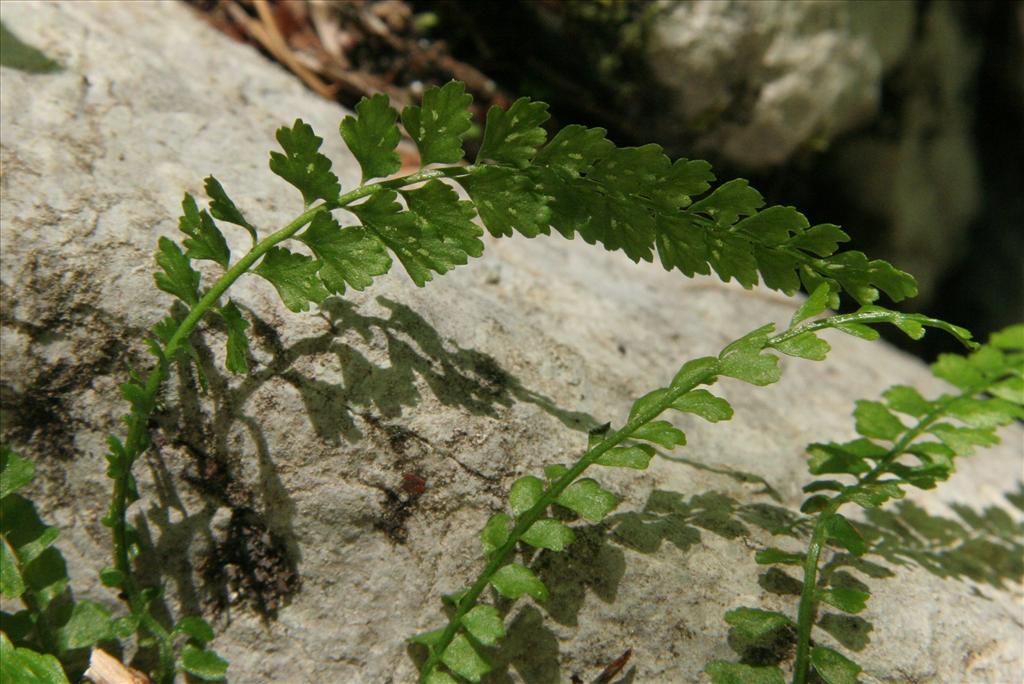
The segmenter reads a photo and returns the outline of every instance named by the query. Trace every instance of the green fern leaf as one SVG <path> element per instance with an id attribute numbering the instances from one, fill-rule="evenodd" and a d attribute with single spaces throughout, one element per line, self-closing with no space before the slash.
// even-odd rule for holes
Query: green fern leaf
<path id="1" fill-rule="evenodd" d="M 481 531 L 481 540 L 484 553 L 487 557 L 501 547 L 508 541 L 512 519 L 506 513 L 498 512 L 491 516 Z"/>
<path id="2" fill-rule="evenodd" d="M 68 620 L 57 631 L 58 644 L 61 652 L 88 647 L 100 641 L 114 638 L 111 613 L 106 608 L 94 602 L 88 601 L 77 601 Z"/>
<path id="3" fill-rule="evenodd" d="M 708 196 L 693 204 L 690 208 L 690 212 L 708 214 L 720 227 L 731 227 L 740 216 L 753 216 L 764 203 L 763 197 L 743 179 L 734 179 L 723 184 L 717 188 Z"/>
<path id="4" fill-rule="evenodd" d="M 963 422 L 969 427 L 978 428 L 993 428 L 1009 424 L 1016 420 L 1024 419 L 1024 409 L 1020 406 L 1020 402 L 1016 403 L 999 398 L 984 398 L 960 397 L 946 407 L 947 414 Z"/>
<path id="5" fill-rule="evenodd" d="M 598 523 L 619 504 L 619 500 L 615 495 L 605 490 L 593 479 L 582 479 L 575 482 L 564 490 L 557 499 L 558 504 L 573 511 L 590 522 Z"/>
<path id="6" fill-rule="evenodd" d="M 462 625 L 474 639 L 487 646 L 494 646 L 498 640 L 504 637 L 505 632 L 501 615 L 493 606 L 477 605 L 468 611 L 462 618 Z"/>
<path id="7" fill-rule="evenodd" d="M 390 269 L 392 262 L 384 244 L 373 234 L 365 228 L 357 226 L 342 228 L 327 211 L 316 214 L 309 227 L 296 238 L 307 245 L 320 261 L 318 273 L 328 292 L 339 294 L 344 293 L 347 285 L 357 290 L 362 290 L 371 285 L 375 277 L 385 274 Z"/>
<path id="8" fill-rule="evenodd" d="M 482 676 L 491 670 L 492 666 L 480 655 L 464 634 L 457 634 L 447 647 L 442 656 L 441 662 L 457 674 L 474 683 L 479 682 Z"/>
<path id="9" fill-rule="evenodd" d="M 534 159 L 535 164 L 563 173 L 570 177 L 576 177 L 596 161 L 608 155 L 615 146 L 612 142 L 605 138 L 606 132 L 604 128 L 588 128 L 578 125 L 571 125 L 563 128 L 537 153 Z"/>
<path id="10" fill-rule="evenodd" d="M 337 199 L 340 193 L 341 187 L 337 177 L 331 170 L 332 162 L 318 151 L 324 140 L 315 135 L 312 127 L 297 118 L 292 127 L 280 127 L 275 135 L 284 152 L 270 152 L 270 167 L 271 171 L 299 190 L 307 206 L 317 199 L 332 201 Z"/>
<path id="11" fill-rule="evenodd" d="M 217 310 L 225 324 L 228 332 L 226 366 L 232 372 L 238 374 L 245 374 L 248 370 L 247 354 L 249 347 L 248 339 L 245 332 L 249 325 L 234 302 L 229 300 L 227 305 Z"/>
<path id="12" fill-rule="evenodd" d="M 705 390 L 699 389 L 685 393 L 673 401 L 671 407 L 677 411 L 691 413 L 713 423 L 731 419 L 734 411 L 728 401 Z"/>
<path id="13" fill-rule="evenodd" d="M 370 231 L 394 252 L 416 285 L 421 286 L 433 278 L 433 273 L 443 273 L 467 262 L 469 256 L 477 256 L 482 253 L 483 246 L 479 238 L 481 231 L 470 222 L 472 211 L 466 202 L 459 201 L 453 190 L 439 181 L 433 180 L 419 190 L 403 193 L 410 205 L 410 211 L 405 211 L 397 201 L 397 193 L 391 190 L 378 191 L 365 202 L 350 209 Z"/>
<path id="14" fill-rule="evenodd" d="M 818 224 L 795 236 L 787 243 L 792 248 L 807 252 L 819 257 L 828 257 L 837 251 L 840 244 L 850 241 L 849 236 L 835 224 Z"/>
<path id="15" fill-rule="evenodd" d="M 883 457 L 887 454 L 887 450 L 867 440 L 858 440 L 844 444 L 829 443 L 825 444 L 813 444 L 807 447 L 807 451 L 810 456 L 808 467 L 812 475 L 818 475 L 835 473 L 856 475 L 870 471 L 871 467 L 866 459 L 870 457 L 879 458 Z"/>
<path id="16" fill-rule="evenodd" d="M 426 676 L 425 684 L 459 684 L 458 681 L 448 674 L 439 670 L 435 670 Z"/>
<path id="17" fill-rule="evenodd" d="M 30 460 L 23 458 L 8 446 L 4 445 L 0 449 L 0 500 L 25 486 L 32 480 L 35 470 L 34 466 Z"/>
<path id="18" fill-rule="evenodd" d="M 253 271 L 269 281 L 276 289 L 286 307 L 295 312 L 308 311 L 310 302 L 319 304 L 329 295 L 317 275 L 319 264 L 310 257 L 294 253 L 282 248 L 275 247 L 268 250 L 260 263 Z"/>
<path id="19" fill-rule="evenodd" d="M 560 521 L 553 519 L 541 519 L 536 522 L 522 535 L 521 539 L 532 546 L 555 551 L 561 551 L 575 540 L 575 536 L 571 529 Z"/>
<path id="20" fill-rule="evenodd" d="M 787 355 L 817 361 L 825 360 L 832 347 L 824 340 L 818 337 L 813 332 L 806 332 L 773 345 L 774 348 Z"/>
<path id="21" fill-rule="evenodd" d="M 646 469 L 655 453 L 654 449 L 648 445 L 636 445 L 628 447 L 618 447 L 610 450 L 601 455 L 596 461 L 596 464 L 611 467 L 623 467 L 641 470 Z"/>
<path id="22" fill-rule="evenodd" d="M 978 428 L 958 427 L 943 422 L 930 427 L 928 431 L 954 451 L 957 456 L 967 456 L 973 454 L 975 446 L 981 446 L 985 447 L 994 445 L 999 442 L 999 438 L 994 435 L 994 430 L 990 428 Z"/>
<path id="23" fill-rule="evenodd" d="M 822 284 L 810 294 L 803 304 L 796 311 L 790 322 L 790 327 L 794 327 L 799 323 L 818 315 L 826 311 L 830 299 L 831 291 L 827 284 Z"/>
<path id="24" fill-rule="evenodd" d="M 424 94 L 421 106 L 410 105 L 403 110 L 401 118 L 405 128 L 417 145 L 420 153 L 421 165 L 425 166 L 432 163 L 457 163 L 463 159 L 462 137 L 469 131 L 472 123 L 469 107 L 473 97 L 465 92 L 464 83 L 452 81 L 443 86 L 430 88 Z"/>
<path id="25" fill-rule="evenodd" d="M 821 600 L 847 613 L 856 614 L 864 610 L 867 599 L 871 596 L 868 592 L 846 587 L 833 587 L 826 590 L 821 590 L 818 595 Z"/>
<path id="26" fill-rule="evenodd" d="M 179 220 L 179 229 L 188 236 L 182 243 L 187 249 L 186 256 L 191 259 L 206 260 L 214 261 L 224 268 L 228 267 L 230 260 L 230 252 L 224 237 L 210 215 L 204 210 L 200 211 L 197 206 L 195 200 L 190 194 L 186 193 L 182 203 L 183 213 Z"/>
<path id="27" fill-rule="evenodd" d="M 711 678 L 712 684 L 785 684 L 785 680 L 781 671 L 778 667 L 770 666 L 754 666 L 738 663 L 731 663 L 723 661 L 714 661 L 707 666 L 705 671 Z"/>
<path id="28" fill-rule="evenodd" d="M 774 548 L 770 548 L 760 551 L 755 555 L 755 559 L 758 564 L 775 564 L 800 565 L 804 562 L 805 554 L 801 553 L 790 553 Z"/>
<path id="29" fill-rule="evenodd" d="M 859 674 L 863 669 L 851 660 L 834 650 L 823 646 L 815 646 L 811 652 L 811 661 L 815 670 L 826 684 L 857 684 Z"/>
<path id="30" fill-rule="evenodd" d="M 837 542 L 849 551 L 856 556 L 862 556 L 867 550 L 867 545 L 862 536 L 855 526 L 851 523 L 843 516 L 839 514 L 834 514 L 828 517 L 826 524 L 826 528 L 829 538 Z"/>
<path id="31" fill-rule="evenodd" d="M 903 385 L 899 385 L 888 388 L 883 394 L 890 409 L 916 418 L 920 417 L 932 410 L 932 403 L 923 398 L 915 388 Z"/>
<path id="32" fill-rule="evenodd" d="M 390 106 L 388 97 L 383 94 L 376 94 L 369 98 L 363 97 L 356 106 L 357 117 L 346 116 L 340 126 L 340 133 L 346 144 L 361 166 L 363 183 L 374 178 L 390 176 L 401 168 L 401 160 L 395 149 L 400 139 L 400 134 L 397 124 L 398 112 Z"/>
<path id="33" fill-rule="evenodd" d="M 778 363 L 778 358 L 771 354 L 761 352 L 774 329 L 774 325 L 766 325 L 746 335 L 727 346 L 720 355 L 720 373 L 761 387 L 776 382 L 781 378 L 781 370 Z"/>
<path id="34" fill-rule="evenodd" d="M 898 418 L 893 414 L 880 402 L 865 400 L 857 400 L 854 414 L 856 421 L 855 427 L 858 433 L 866 437 L 893 441 L 899 437 L 906 428 Z"/>
<path id="35" fill-rule="evenodd" d="M 434 270 L 442 274 L 451 267 L 467 263 L 468 257 L 479 257 L 485 249 L 480 238 L 484 232 L 473 221 L 475 214 L 472 202 L 459 200 L 455 189 L 436 179 L 428 182 L 420 188 L 401 192 L 410 210 L 416 217 L 416 224 L 420 230 L 420 242 L 439 241 L 441 246 L 436 248 L 427 247 L 427 252 L 434 248 L 444 257 L 438 257 Z"/>
<path id="36" fill-rule="evenodd" d="M 547 104 L 542 102 L 532 102 L 526 97 L 516 100 L 508 110 L 495 106 L 491 107 L 487 114 L 483 138 L 477 158 L 477 165 L 486 160 L 521 168 L 528 166 L 539 148 L 547 138 L 547 133 L 541 126 L 549 118 Z"/>
<path id="37" fill-rule="evenodd" d="M 179 663 L 182 670 L 200 679 L 207 681 L 223 681 L 226 677 L 229 663 L 212 651 L 197 647 L 191 644 L 186 644 L 182 652 Z"/>
<path id="38" fill-rule="evenodd" d="M 792 620 L 785 615 L 777 612 L 745 607 L 741 607 L 726 612 L 725 619 L 736 635 L 745 641 L 753 643 L 761 642 L 774 633 L 793 625 Z"/>
<path id="39" fill-rule="evenodd" d="M 509 504 L 514 514 L 518 516 L 533 507 L 543 494 L 545 488 L 543 481 L 536 477 L 532 476 L 524 476 L 515 481 L 510 489 L 509 496 Z"/>
<path id="40" fill-rule="evenodd" d="M 57 658 L 49 654 L 38 653 L 28 648 L 15 648 L 5 632 L 0 632 L 0 662 L 2 662 L 6 683 L 8 675 L 12 683 L 29 682 L 41 684 L 68 684 L 68 680 Z"/>
<path id="41" fill-rule="evenodd" d="M 487 230 L 496 237 L 507 237 L 517 232 L 526 237 L 530 238 L 549 233 L 548 223 L 551 215 L 547 197 L 542 194 L 531 177 L 512 169 L 490 166 L 485 166 L 475 170 L 469 175 L 458 180 L 472 199 Z"/>
<path id="42" fill-rule="evenodd" d="M 214 631 L 210 625 L 205 619 L 195 616 L 187 616 L 180 619 L 175 626 L 173 632 L 186 635 L 200 644 L 204 645 L 212 641 L 215 637 Z"/>
<path id="43" fill-rule="evenodd" d="M 848 495 L 849 500 L 865 508 L 875 508 L 879 507 L 891 499 L 903 498 L 904 493 L 896 482 L 883 482 L 872 484 L 859 484 Z"/>
<path id="44" fill-rule="evenodd" d="M 213 217 L 243 227 L 250 235 L 255 243 L 258 239 L 256 228 L 246 220 L 244 216 L 228 196 L 219 181 L 211 175 L 204 180 L 204 189 L 210 200 L 210 212 Z"/>
<path id="45" fill-rule="evenodd" d="M 686 444 L 686 438 L 684 433 L 667 421 L 652 421 L 643 425 L 633 432 L 633 438 L 640 439 L 652 442 L 664 448 L 669 449 Z"/>
<path id="46" fill-rule="evenodd" d="M 154 274 L 155 283 L 159 289 L 175 296 L 190 306 L 195 305 L 198 301 L 198 290 L 200 279 L 200 274 L 192 269 L 189 258 L 183 254 L 177 244 L 165 237 L 161 237 L 158 242 L 158 249 L 156 260 L 162 271 Z"/>
<path id="47" fill-rule="evenodd" d="M 548 589 L 532 571 L 521 565 L 513 563 L 502 567 L 493 574 L 490 581 L 491 585 L 503 596 L 510 599 L 516 599 L 525 594 L 529 595 L 538 601 L 545 602 L 548 597 Z"/>

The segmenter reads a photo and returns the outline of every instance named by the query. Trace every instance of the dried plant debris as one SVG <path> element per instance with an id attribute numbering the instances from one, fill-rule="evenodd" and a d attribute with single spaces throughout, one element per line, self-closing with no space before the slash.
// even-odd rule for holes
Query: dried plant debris
<path id="1" fill-rule="evenodd" d="M 426 35 L 437 17 L 430 13 L 416 13 L 411 4 L 402 0 L 344 0 L 275 2 L 268 0 L 186 0 L 213 25 L 237 40 L 252 43 L 290 70 L 316 93 L 352 108 L 361 97 L 379 93 L 387 94 L 392 102 L 403 106 L 418 101 L 427 88 L 455 79 L 465 83 L 467 91 L 474 95 L 473 119 L 481 124 L 490 105 L 508 106 L 512 100 L 494 81 L 475 67 L 453 57 L 446 43 Z M 417 163 L 415 146 L 398 149 L 410 167 Z"/>

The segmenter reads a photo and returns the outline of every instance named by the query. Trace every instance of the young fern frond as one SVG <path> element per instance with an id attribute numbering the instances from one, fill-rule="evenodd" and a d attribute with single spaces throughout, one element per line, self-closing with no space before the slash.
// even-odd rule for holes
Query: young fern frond
<path id="1" fill-rule="evenodd" d="M 411 640 L 426 647 L 429 654 L 421 669 L 421 684 L 450 684 L 454 675 L 475 683 L 491 668 L 474 644 L 493 645 L 504 635 L 502 619 L 495 607 L 476 603 L 489 585 L 503 597 L 514 600 L 526 594 L 543 603 L 549 592 L 541 580 L 528 568 L 510 559 L 521 542 L 538 549 L 559 552 L 574 541 L 574 533 L 563 521 L 547 516 L 550 506 L 557 504 L 596 524 L 616 507 L 619 499 L 592 479 L 579 479 L 592 465 L 646 469 L 655 452 L 651 443 L 669 449 L 686 443 L 685 434 L 670 422 L 657 418 L 667 410 L 691 413 L 711 422 L 729 420 L 734 412 L 726 400 L 698 387 L 713 385 L 720 376 L 732 377 L 757 386 L 772 384 L 782 377 L 778 358 L 768 349 L 821 361 L 829 345 L 815 335 L 817 331 L 832 328 L 843 330 L 854 324 L 878 334 L 869 326 L 888 322 L 904 329 L 912 320 L 914 335 L 928 326 L 948 330 L 966 345 L 971 345 L 969 332 L 924 316 L 903 314 L 875 307 L 854 314 L 836 315 L 808 322 L 803 321 L 824 311 L 829 286 L 823 284 L 795 315 L 790 328 L 774 336 L 774 324 L 765 325 L 726 346 L 717 357 L 703 357 L 685 363 L 668 386 L 651 392 L 634 402 L 627 422 L 620 430 L 592 437 L 588 450 L 572 466 L 546 466 L 543 479 L 529 474 L 513 482 L 508 495 L 510 513 L 498 512 L 490 518 L 480 533 L 486 565 L 470 588 L 449 598 L 455 608 L 447 627 L 415 636 Z M 439 669 L 442 664 L 451 674 Z"/>
<path id="2" fill-rule="evenodd" d="M 932 367 L 934 373 L 960 390 L 928 401 L 912 387 L 897 385 L 883 393 L 884 402 L 859 400 L 854 415 L 859 439 L 844 443 L 811 444 L 808 448 L 810 474 L 853 477 L 852 483 L 830 478 L 815 480 L 803 488 L 809 495 L 800 510 L 816 517 L 806 553 L 789 553 L 772 547 L 757 554 L 757 563 L 801 566 L 804 578 L 796 621 L 780 613 L 745 607 L 728 612 L 725 620 L 751 634 L 768 635 L 782 628 L 795 629 L 797 637 L 792 683 L 806 684 L 812 670 L 827 684 L 855 682 L 862 667 L 833 648 L 812 645 L 811 634 L 821 601 L 849 614 L 863 611 L 870 592 L 848 586 L 821 584 L 818 579 L 818 563 L 827 544 L 834 544 L 859 557 L 870 550 L 856 524 L 837 511 L 850 502 L 867 509 L 882 507 L 888 500 L 902 498 L 906 487 L 930 489 L 953 474 L 956 457 L 971 455 L 975 447 L 998 444 L 997 428 L 1024 418 L 1024 325 L 1014 326 L 993 335 L 987 344 L 966 357 L 944 354 Z M 706 668 L 714 683 L 784 682 L 782 671 L 776 667 L 759 667 L 716 661 Z"/>
<path id="3" fill-rule="evenodd" d="M 454 81 L 426 92 L 422 104 L 397 112 L 383 95 L 363 99 L 341 124 L 339 133 L 362 168 L 362 184 L 344 193 L 330 161 L 320 150 L 323 141 L 302 119 L 276 131 L 282 151 L 271 153 L 270 170 L 300 192 L 304 211 L 277 231 L 262 235 L 212 175 L 204 184 L 210 207 L 203 210 L 188 193 L 182 202 L 181 245 L 165 237 L 158 242 L 156 286 L 185 304 L 184 316 L 170 316 L 154 326 L 148 344 L 156 363 L 145 377 L 135 376 L 121 390 L 130 407 L 125 440 L 109 437 L 108 474 L 114 483 L 111 507 L 103 522 L 113 530 L 113 566 L 104 572 L 104 582 L 122 591 L 138 629 L 157 641 L 160 661 L 157 680 L 168 681 L 177 667 L 206 678 L 223 675 L 223 665 L 211 651 L 188 651 L 175 663 L 174 634 L 149 613 L 154 592 L 142 589 L 134 579 L 133 558 L 140 552 L 135 533 L 126 520 L 127 507 L 138 498 L 131 468 L 149 444 L 148 424 L 173 363 L 192 361 L 204 382 L 189 336 L 211 310 L 226 325 L 228 370 L 240 374 L 249 371 L 248 323 L 233 300 L 220 301 L 239 278 L 251 272 L 270 282 L 288 309 L 301 312 L 350 287 L 360 291 L 389 270 L 395 257 L 418 287 L 483 253 L 482 226 L 494 236 L 559 234 L 622 251 L 634 261 L 659 259 L 664 268 L 688 275 L 716 273 L 724 280 L 735 279 L 749 289 L 760 279 L 767 286 L 790 294 L 806 286 L 818 311 L 837 305 L 844 290 L 864 307 L 839 328 L 865 337 L 874 334 L 868 324 L 886 319 L 919 336 L 922 325 L 946 324 L 870 308 L 881 290 L 897 301 L 917 293 L 914 278 L 882 261 L 870 261 L 860 252 L 836 252 L 848 236 L 830 223 L 813 226 L 793 207 L 763 207 L 763 197 L 740 179 L 710 189 L 714 178 L 706 161 L 669 160 L 657 145 L 620 149 L 606 139 L 604 129 L 568 126 L 547 140 L 547 105 L 523 98 L 506 110 L 490 109 L 479 155 L 473 163 L 465 163 L 461 140 L 472 125 L 464 85 Z M 556 474 L 540 500 L 584 507 L 607 498 L 569 472 Z M 779 339 L 775 348 L 788 354 L 818 358 L 828 349 L 808 325 Z M 553 546 L 568 543 L 570 536 L 560 525 L 537 518 L 511 536 Z M 649 447 L 610 447 L 595 452 L 591 462 L 639 467 L 650 457 Z M 418 147 L 423 168 L 409 175 L 386 179 L 400 169 L 398 120 Z M 251 237 L 252 247 L 235 261 L 217 221 L 238 225 Z M 632 436 L 670 445 L 679 437 L 668 426 L 651 424 Z M 507 570 L 506 592 L 539 591 L 522 571 Z M 213 261 L 224 273 L 207 287 L 192 263 L 197 260 Z M 772 378 L 767 362 L 736 366 L 754 381 Z M 342 227 L 330 213 L 345 208 L 360 224 Z M 732 352 L 715 361 L 715 374 L 730 374 Z M 683 401 L 690 390 L 669 389 L 673 401 Z M 462 200 L 451 184 L 458 183 L 471 199 Z M 494 622 L 483 612 L 475 615 L 479 624 Z M 507 539 L 496 547 L 515 546 Z"/>

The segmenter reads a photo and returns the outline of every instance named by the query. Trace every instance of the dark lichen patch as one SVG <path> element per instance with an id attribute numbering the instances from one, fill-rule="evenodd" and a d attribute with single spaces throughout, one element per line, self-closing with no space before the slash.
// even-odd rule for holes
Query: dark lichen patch
<path id="1" fill-rule="evenodd" d="M 413 473 L 404 473 L 400 493 L 388 487 L 379 487 L 384 495 L 381 515 L 374 520 L 374 528 L 380 530 L 395 544 L 404 545 L 408 540 L 407 522 L 413 513 L 421 497 L 426 492 L 426 481 L 420 475 Z"/>
<path id="2" fill-rule="evenodd" d="M 385 422 L 370 412 L 364 412 L 360 415 L 377 435 L 382 436 L 393 453 L 400 457 L 405 456 L 413 445 L 425 442 L 415 431 L 398 424 Z"/>
<path id="3" fill-rule="evenodd" d="M 88 273 L 71 269 L 53 259 L 36 256 L 26 265 L 17 289 L 0 284 L 0 297 L 11 305 L 0 308 L 0 324 L 26 336 L 30 342 L 28 355 L 5 373 L 5 381 L 0 382 L 0 411 L 4 441 L 32 445 L 34 452 L 45 458 L 72 460 L 77 454 L 74 446 L 76 433 L 86 419 L 76 414 L 71 405 L 76 396 L 92 387 L 96 378 L 119 373 L 142 358 L 131 358 L 127 341 L 142 333 L 98 306 L 99 295 Z M 60 345 L 60 354 L 46 351 L 55 345 Z"/>
<path id="4" fill-rule="evenodd" d="M 74 438 L 81 422 L 68 405 L 75 394 L 88 388 L 95 377 L 108 374 L 122 362 L 125 350 L 124 344 L 116 339 L 107 339 L 106 343 L 95 345 L 95 354 L 90 354 L 93 358 L 75 363 L 61 361 L 42 370 L 28 387 L 20 391 L 7 382 L 0 383 L 0 408 L 3 412 L 4 439 L 20 443 L 31 444 L 38 454 L 63 460 L 72 460 L 76 455 Z"/>
<path id="5" fill-rule="evenodd" d="M 275 618 L 277 612 L 300 587 L 301 581 L 283 541 L 268 528 L 261 515 L 248 508 L 237 508 L 232 510 L 226 538 L 199 564 L 199 570 L 207 587 L 215 587 L 219 589 L 212 598 L 212 608 L 219 611 L 230 605 L 246 605 L 265 618 Z"/>
<path id="6" fill-rule="evenodd" d="M 249 507 L 253 498 L 249 491 L 232 477 L 230 465 L 227 460 L 189 442 L 179 440 L 177 444 L 185 448 L 191 459 L 190 466 L 181 474 L 183 479 L 207 497 L 221 505 L 236 509 Z"/>
<path id="7" fill-rule="evenodd" d="M 230 519 L 221 536 L 196 565 L 206 596 L 204 609 L 217 614 L 230 606 L 245 606 L 267 619 L 275 618 L 278 610 L 300 589 L 301 581 L 286 541 L 269 528 L 264 517 L 252 508 L 253 494 L 233 476 L 231 464 L 217 449 L 208 450 L 179 437 L 174 444 L 184 449 L 191 461 L 181 476 L 205 497 L 230 510 Z M 153 442 L 159 446 L 162 440 L 157 436 Z"/>

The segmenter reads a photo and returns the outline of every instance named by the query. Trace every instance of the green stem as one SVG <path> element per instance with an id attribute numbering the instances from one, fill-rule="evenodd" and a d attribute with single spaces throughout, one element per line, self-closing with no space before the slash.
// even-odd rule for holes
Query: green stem
<path id="1" fill-rule="evenodd" d="M 637 429 L 659 415 L 681 396 L 699 385 L 708 383 L 720 373 L 718 363 L 713 363 L 688 379 L 685 383 L 671 387 L 662 399 L 647 410 L 638 414 L 622 428 L 585 453 L 575 465 L 549 486 L 534 505 L 519 517 L 505 544 L 493 552 L 488 562 L 473 584 L 460 600 L 455 612 L 439 639 L 432 647 L 430 654 L 422 667 L 420 680 L 424 683 L 441 661 L 445 650 L 460 629 L 462 619 L 475 604 L 479 596 L 488 585 L 493 574 L 504 565 L 523 535 L 557 499 L 559 495 L 606 452 L 632 436 Z M 817 330 L 855 321 L 859 322 L 889 320 L 892 315 L 874 314 L 869 317 L 862 314 L 851 314 L 830 317 L 789 329 L 766 341 L 762 347 L 771 347 L 812 328 Z"/>
<path id="2" fill-rule="evenodd" d="M 424 683 L 440 662 L 444 652 L 459 630 L 462 619 L 476 604 L 476 600 L 488 585 L 492 577 L 506 562 L 527 530 L 544 515 L 546 511 L 571 484 L 606 452 L 630 438 L 635 431 L 669 408 L 674 401 L 699 385 L 708 383 L 716 377 L 719 369 L 717 364 L 709 364 L 707 368 L 692 377 L 684 384 L 671 387 L 661 400 L 645 411 L 639 413 L 623 427 L 586 452 L 573 467 L 548 486 L 536 503 L 519 517 L 506 542 L 492 553 L 488 562 L 468 591 L 460 598 L 456 611 L 422 667 L 420 680 Z"/>
<path id="3" fill-rule="evenodd" d="M 818 515 L 803 565 L 803 585 L 798 609 L 797 644 L 793 670 L 792 684 L 806 684 L 810 668 L 810 636 L 816 616 L 818 604 L 817 575 L 820 556 L 824 545 L 827 541 L 827 522 L 840 508 L 851 500 L 851 496 L 861 488 L 874 482 L 885 473 L 890 465 L 905 452 L 912 442 L 943 416 L 949 405 L 961 396 L 972 396 L 984 390 L 988 385 L 970 388 L 960 395 L 952 396 L 935 404 L 931 411 L 920 419 L 914 427 L 910 428 L 876 464 L 869 472 L 858 478 L 857 482 L 832 498 L 826 506 Z"/>
<path id="4" fill-rule="evenodd" d="M 803 566 L 803 585 L 798 610 L 797 635 L 797 645 L 792 684 L 806 684 L 809 668 L 810 634 L 814 623 L 817 606 L 817 567 L 822 549 L 827 539 L 827 530 L 826 525 L 828 516 L 821 514 L 814 527 Z M 833 508 L 828 515 L 835 513 Z"/>
<path id="5" fill-rule="evenodd" d="M 768 346 L 773 346 L 806 333 L 831 328 L 839 328 L 844 325 L 855 324 L 863 325 L 877 323 L 887 323 L 896 325 L 897 321 L 911 321 L 922 326 L 941 329 L 949 333 L 966 348 L 970 350 L 977 348 L 978 344 L 970 340 L 967 331 L 958 328 L 940 320 L 918 314 L 905 314 L 898 312 L 886 310 L 876 311 L 869 310 L 835 315 L 803 323 L 787 330 L 771 339 Z"/>
<path id="6" fill-rule="evenodd" d="M 151 614 L 132 572 L 127 511 L 132 484 L 131 469 L 135 461 L 148 447 L 148 425 L 160 388 L 169 375 L 169 364 L 184 345 L 199 322 L 229 288 L 274 246 L 292 237 L 322 212 L 346 207 L 359 200 L 382 190 L 398 188 L 436 178 L 456 178 L 471 173 L 475 167 L 448 167 L 419 171 L 402 177 L 361 186 L 333 200 L 309 208 L 282 228 L 257 243 L 222 275 L 189 311 L 170 338 L 163 352 L 163 357 L 149 373 L 144 384 L 144 398 L 141 404 L 149 409 L 144 411 L 133 410 L 127 419 L 128 431 L 124 444 L 127 462 L 121 472 L 115 476 L 109 518 L 112 529 L 114 566 L 123 579 L 122 590 L 131 613 L 139 619 L 139 624 L 157 640 L 160 664 L 156 679 L 163 681 L 173 677 L 174 663 L 172 636 Z"/>

